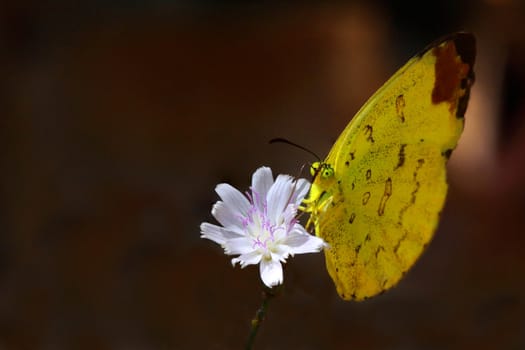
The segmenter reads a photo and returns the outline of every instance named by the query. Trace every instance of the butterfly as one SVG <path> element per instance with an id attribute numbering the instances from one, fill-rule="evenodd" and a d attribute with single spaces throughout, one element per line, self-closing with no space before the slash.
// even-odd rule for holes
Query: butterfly
<path id="1" fill-rule="evenodd" d="M 308 197 L 303 204 L 310 215 L 308 226 L 313 226 L 316 234 L 330 245 L 325 251 L 326 267 L 342 299 L 359 301 L 379 294 L 396 285 L 421 255 L 433 237 L 447 193 L 446 164 L 460 137 L 464 126 L 464 117 L 474 79 L 473 67 L 476 53 L 475 37 L 470 33 L 461 32 L 452 34 L 435 42 L 411 59 L 388 80 L 363 106 L 340 135 L 324 161 L 313 163 L 311 170 L 314 177 Z"/>

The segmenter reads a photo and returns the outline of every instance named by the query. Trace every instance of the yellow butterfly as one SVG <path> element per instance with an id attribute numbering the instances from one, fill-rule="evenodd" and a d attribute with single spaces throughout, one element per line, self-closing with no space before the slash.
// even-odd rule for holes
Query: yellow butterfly
<path id="1" fill-rule="evenodd" d="M 347 300 L 362 300 L 385 291 L 396 285 L 422 253 L 434 234 L 447 193 L 446 164 L 461 135 L 471 87 L 474 81 L 475 39 L 471 33 L 455 33 L 438 41 L 410 60 L 381 87 L 358 112 L 336 141 L 325 161 L 314 163 L 311 170 L 314 178 L 308 199 L 304 202 L 306 211 L 310 213 L 309 225 L 314 225 L 316 234 L 325 240 L 330 246 L 325 252 L 327 269 L 335 284 L 340 297 Z"/>

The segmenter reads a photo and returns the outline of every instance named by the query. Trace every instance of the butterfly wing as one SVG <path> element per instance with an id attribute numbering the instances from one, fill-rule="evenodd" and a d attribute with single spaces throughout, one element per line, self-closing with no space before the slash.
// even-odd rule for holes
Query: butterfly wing
<path id="1" fill-rule="evenodd" d="M 436 228 L 447 192 L 446 163 L 462 132 L 470 88 L 474 81 L 473 67 L 475 55 L 475 39 L 470 33 L 456 33 L 435 43 L 407 63 L 375 93 L 356 115 L 337 140 L 324 163 L 333 169 L 333 176 L 317 176 L 311 188 L 309 211 L 317 233 L 331 246 L 325 251 L 327 268 L 340 296 L 347 300 L 362 300 L 382 292 L 394 286 L 415 262 L 431 239 Z"/>

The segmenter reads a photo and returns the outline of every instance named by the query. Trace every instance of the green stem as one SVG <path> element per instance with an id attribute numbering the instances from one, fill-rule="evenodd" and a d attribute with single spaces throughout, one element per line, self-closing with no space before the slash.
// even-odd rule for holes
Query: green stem
<path id="1" fill-rule="evenodd" d="M 260 326 L 264 319 L 266 314 L 268 305 L 271 299 L 275 297 L 280 289 L 281 285 L 272 289 L 265 289 L 263 292 L 263 298 L 262 303 L 251 322 L 251 327 L 249 336 L 246 345 L 245 350 L 252 350 L 254 342 Z"/>

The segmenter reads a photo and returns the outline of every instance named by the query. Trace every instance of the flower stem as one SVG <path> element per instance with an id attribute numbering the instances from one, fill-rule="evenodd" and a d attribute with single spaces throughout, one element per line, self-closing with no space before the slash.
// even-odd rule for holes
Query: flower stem
<path id="1" fill-rule="evenodd" d="M 272 299 L 277 295 L 280 290 L 282 285 L 280 285 L 272 289 L 266 288 L 263 292 L 263 298 L 262 303 L 251 322 L 251 327 L 249 336 L 246 345 L 245 350 L 251 350 L 253 347 L 254 341 L 257 334 L 260 326 L 264 319 L 266 314 L 268 305 L 271 299 Z"/>

